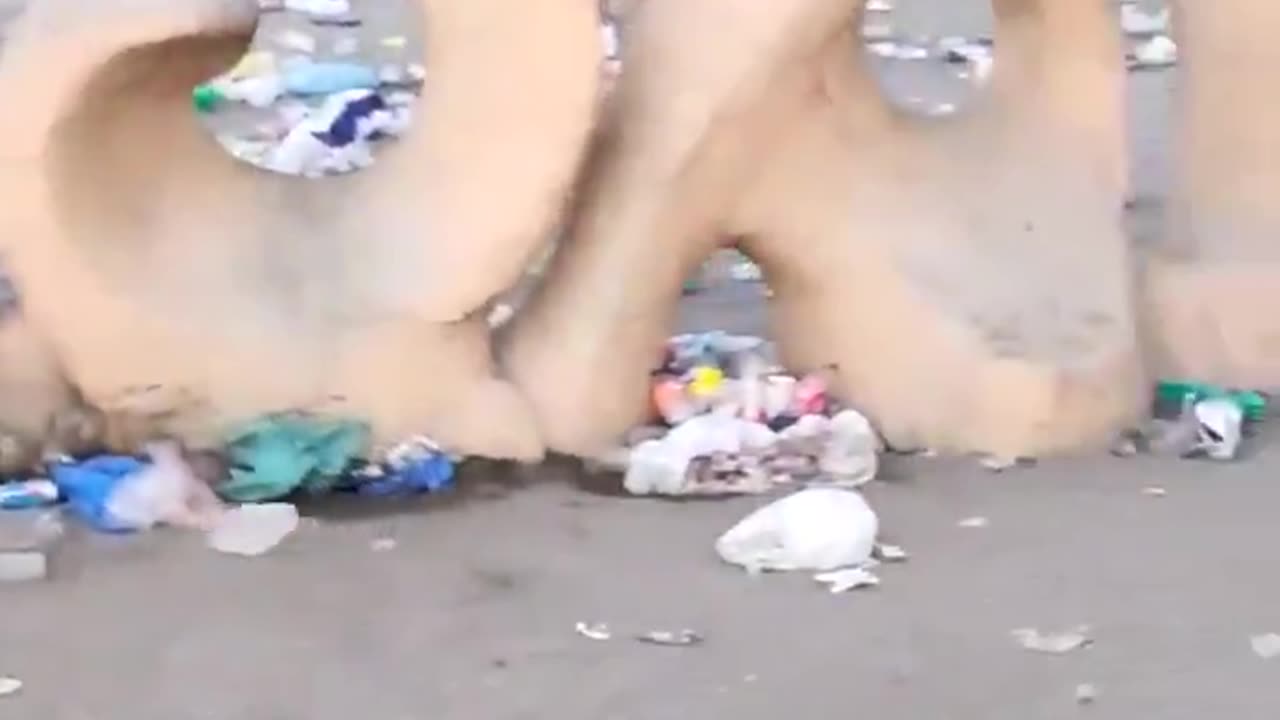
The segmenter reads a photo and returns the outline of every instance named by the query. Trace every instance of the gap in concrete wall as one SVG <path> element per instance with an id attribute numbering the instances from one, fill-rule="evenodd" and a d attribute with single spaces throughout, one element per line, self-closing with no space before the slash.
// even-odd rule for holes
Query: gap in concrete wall
<path id="1" fill-rule="evenodd" d="M 1129 159 L 1130 163 L 1130 194 L 1126 216 L 1129 233 L 1138 245 L 1147 246 L 1157 244 L 1163 234 L 1163 211 L 1170 188 L 1172 173 L 1174 95 L 1177 83 L 1176 48 L 1171 39 L 1173 31 L 1168 14 L 1168 4 L 1162 0 L 1123 0 L 1118 3 L 1130 71 L 1127 89 Z M 1172 47 L 1174 56 L 1168 54 Z"/>
<path id="2" fill-rule="evenodd" d="M 944 3 L 926 0 L 868 0 L 863 18 L 862 36 L 871 67 L 888 101 L 901 110 L 919 116 L 944 117 L 959 111 L 976 97 L 990 74 L 994 59 L 992 38 L 994 23 L 989 0 L 956 0 Z"/>
<path id="3" fill-rule="evenodd" d="M 280 0 L 264 3 L 255 35 L 239 64 L 193 89 L 192 102 L 205 125 L 229 154 L 262 169 L 289 175 L 320 178 L 366 169 L 410 125 L 426 71 L 420 4 L 404 0 Z"/>
<path id="4" fill-rule="evenodd" d="M 709 256 L 706 260 L 686 281 L 677 316 L 676 332 L 703 332 L 719 330 L 734 334 L 767 337 L 769 332 L 768 311 L 770 292 L 763 270 L 748 255 L 731 244 L 731 238 L 726 238 L 723 246 Z"/>

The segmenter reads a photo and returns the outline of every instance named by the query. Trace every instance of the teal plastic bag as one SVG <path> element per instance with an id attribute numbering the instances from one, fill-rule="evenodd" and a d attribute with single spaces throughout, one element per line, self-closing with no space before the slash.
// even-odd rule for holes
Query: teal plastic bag
<path id="1" fill-rule="evenodd" d="M 225 499 L 235 502 L 260 502 L 279 499 L 299 490 L 317 493 L 327 492 L 333 487 L 351 462 L 363 456 L 368 448 L 370 433 L 369 425 L 356 421 L 323 419 L 297 415 L 266 417 L 246 425 L 229 434 L 226 443 L 226 451 L 230 466 L 230 479 L 218 487 L 218 493 Z"/>

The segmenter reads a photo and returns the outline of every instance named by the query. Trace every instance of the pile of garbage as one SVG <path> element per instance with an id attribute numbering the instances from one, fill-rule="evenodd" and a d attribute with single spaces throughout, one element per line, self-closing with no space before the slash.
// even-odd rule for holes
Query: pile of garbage
<path id="1" fill-rule="evenodd" d="M 782 487 L 821 486 L 855 488 L 875 477 L 880 442 L 867 419 L 855 410 L 842 407 L 830 394 L 833 367 L 823 368 L 799 378 L 786 372 L 775 362 L 773 346 L 760 338 L 715 332 L 670 337 L 662 366 L 652 374 L 653 424 L 635 430 L 617 458 L 610 459 L 624 471 L 624 488 L 634 495 L 715 495 L 760 494 Z"/>
<path id="2" fill-rule="evenodd" d="M 374 145 L 399 136 L 412 124 L 412 107 L 420 94 L 427 69 L 420 63 L 391 62 L 375 67 L 348 59 L 361 51 L 360 40 L 353 30 L 363 25 L 345 0 L 289 0 L 284 3 L 263 1 L 263 12 L 300 13 L 315 32 L 287 28 L 270 36 L 273 43 L 288 54 L 284 58 L 269 50 L 250 51 L 233 69 L 193 89 L 192 104 L 214 127 L 216 138 L 233 156 L 267 170 L 311 178 L 347 173 L 368 167 L 374 162 Z M 379 47 L 397 53 L 409 46 L 407 37 L 395 35 L 380 39 Z M 322 50 L 320 36 L 328 36 L 328 50 Z M 316 58 L 325 53 L 331 59 Z"/>
<path id="3" fill-rule="evenodd" d="M 204 532 L 211 548 L 236 555 L 260 555 L 276 545 L 296 529 L 300 518 L 293 500 L 322 494 L 343 493 L 367 497 L 412 496 L 452 489 L 457 459 L 426 437 L 413 437 L 391 447 L 370 450 L 370 430 L 364 423 L 289 412 L 257 419 L 230 431 L 220 449 L 194 451 L 168 439 L 149 442 L 137 456 L 93 452 L 80 457 L 48 457 L 29 476 L 0 483 L 0 580 L 41 578 L 47 571 L 46 546 L 61 533 L 61 518 L 64 514 L 101 533 L 138 533 L 161 525 Z"/>
<path id="4" fill-rule="evenodd" d="M 1254 390 L 1230 389 L 1207 383 L 1187 380 L 1168 379 L 1159 382 L 1156 388 L 1152 417 L 1146 424 L 1122 434 L 1112 448 L 1114 455 L 1128 456 L 1143 452 L 1159 455 L 1187 458 L 1202 457 L 1220 461 L 1232 461 L 1239 456 L 1244 440 L 1266 416 L 1268 397 Z"/>

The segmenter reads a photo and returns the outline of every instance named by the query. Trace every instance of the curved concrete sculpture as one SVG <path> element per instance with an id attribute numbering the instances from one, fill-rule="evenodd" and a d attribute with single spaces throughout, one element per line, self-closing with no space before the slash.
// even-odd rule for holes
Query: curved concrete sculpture
<path id="1" fill-rule="evenodd" d="M 1174 4 L 1174 24 L 1181 53 L 1175 139 L 1176 183 L 1166 222 L 1167 247 L 1154 258 L 1149 269 L 1149 308 L 1158 364 L 1168 373 L 1243 386 L 1280 387 L 1280 318 L 1271 302 L 1280 300 L 1280 102 L 1270 78 L 1280 54 L 1273 35 L 1280 26 L 1280 4 L 1263 0 L 1226 0 L 1210 3 L 1182 0 Z"/>
<path id="2" fill-rule="evenodd" d="M 896 114 L 880 95 L 855 34 L 862 3 L 855 0 L 799 0 L 782 4 L 728 0 L 646 0 L 629 21 L 622 80 L 570 239 L 528 312 L 517 321 L 505 358 L 513 377 L 530 397 L 552 448 L 589 454 L 608 444 L 647 413 L 647 376 L 672 321 L 681 281 L 725 233 L 745 238 L 742 246 L 761 263 L 775 292 L 774 326 L 784 357 L 796 369 L 838 364 L 842 394 L 871 416 L 892 444 L 1026 456 L 1101 443 L 1141 413 L 1143 390 L 1134 317 L 1129 250 L 1120 223 L 1124 160 L 1124 69 L 1115 17 L 1105 0 L 997 0 L 997 64 L 990 90 L 966 115 L 930 123 Z M 716 52 L 706 52 L 706 37 L 717 37 Z"/>
<path id="3" fill-rule="evenodd" d="M 14 23 L 0 65 L 0 93 L 12 106 L 0 119 L 0 234 L 30 322 L 44 333 L 69 377 L 87 400 L 109 411 L 140 407 L 167 420 L 165 429 L 200 443 L 230 422 L 269 412 L 306 407 L 371 420 L 380 439 L 425 432 L 461 452 L 503 457 L 538 458 L 542 449 L 527 405 L 512 386 L 494 376 L 483 309 L 489 299 L 515 280 L 558 216 L 594 118 L 600 49 L 593 0 L 423 0 L 428 71 L 422 111 L 411 132 L 366 173 L 312 182 L 264 173 L 228 157 L 189 108 L 191 87 L 234 64 L 251 40 L 257 11 L 255 0 L 39 0 Z"/>

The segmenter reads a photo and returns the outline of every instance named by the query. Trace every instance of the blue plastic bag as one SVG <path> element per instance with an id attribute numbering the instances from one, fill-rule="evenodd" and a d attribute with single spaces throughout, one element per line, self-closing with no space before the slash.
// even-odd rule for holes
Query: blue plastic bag
<path id="1" fill-rule="evenodd" d="M 147 467 L 145 463 L 133 457 L 108 455 L 91 458 L 82 462 L 58 462 L 50 466 L 51 477 L 72 513 L 96 529 L 104 532 L 121 533 L 132 532 L 138 528 L 123 522 L 111 515 L 107 508 L 109 500 L 123 480 Z"/>
<path id="2" fill-rule="evenodd" d="M 452 488 L 454 476 L 454 463 L 450 458 L 442 454 L 433 454 L 429 456 L 417 458 L 400 465 L 389 465 L 382 468 L 381 473 L 368 476 L 356 486 L 356 493 L 367 496 L 383 496 L 406 495 L 438 492 Z"/>

